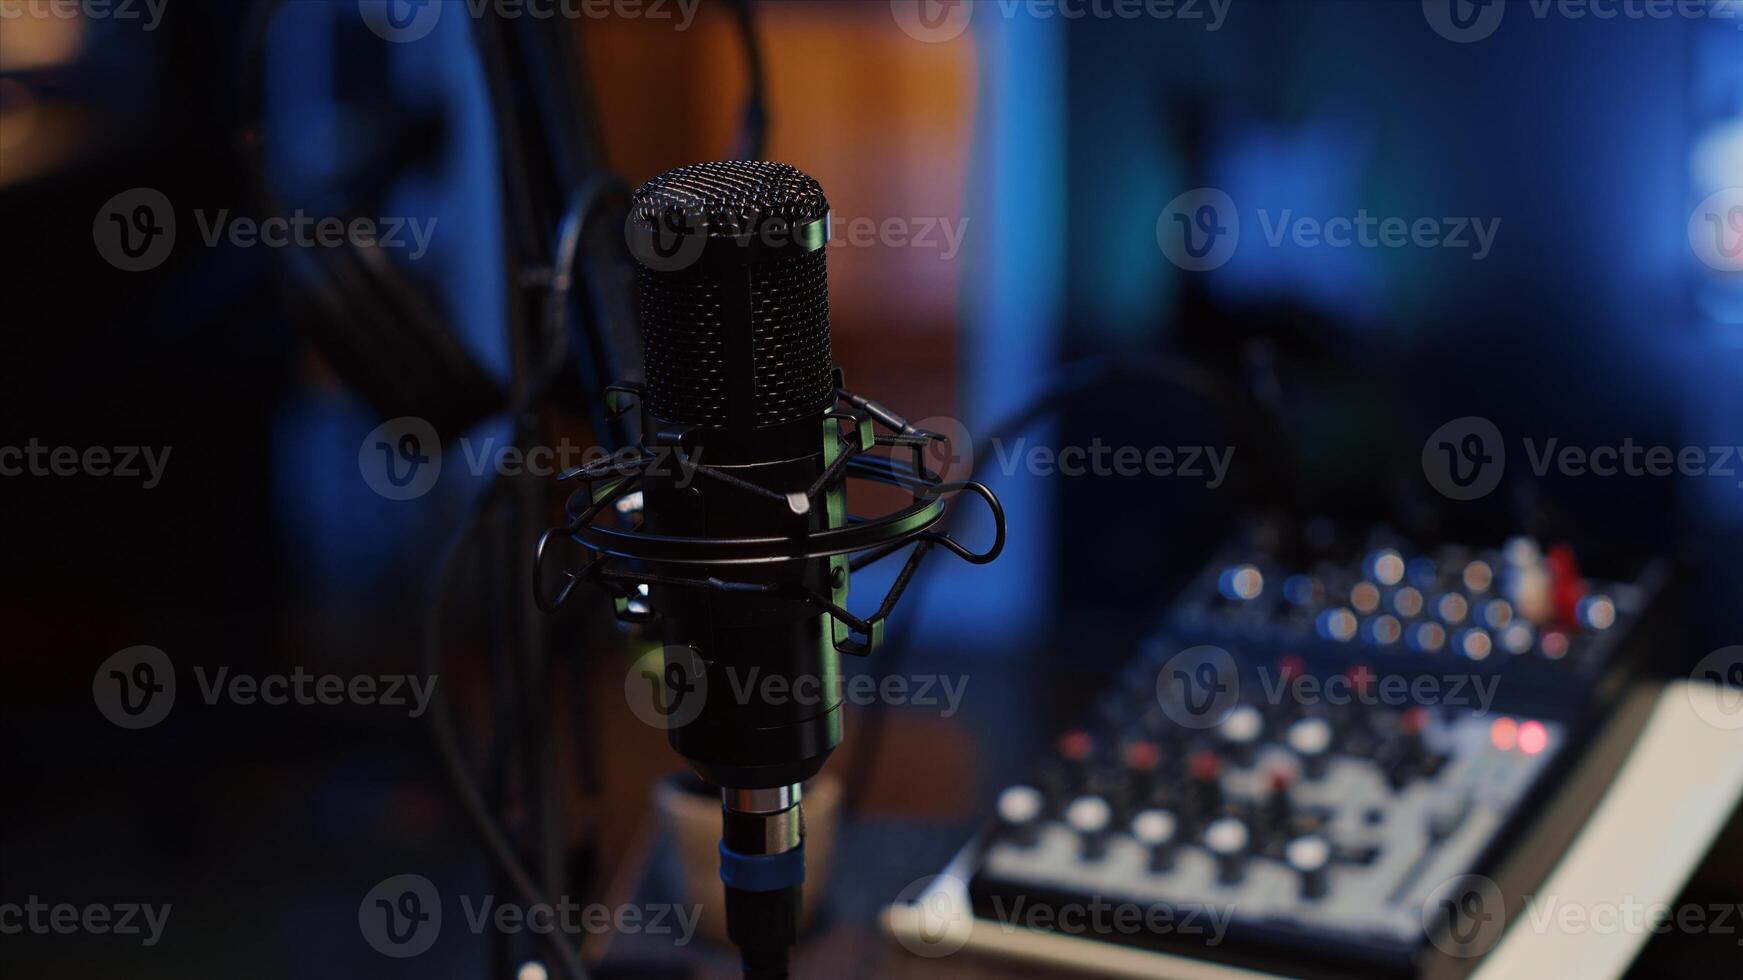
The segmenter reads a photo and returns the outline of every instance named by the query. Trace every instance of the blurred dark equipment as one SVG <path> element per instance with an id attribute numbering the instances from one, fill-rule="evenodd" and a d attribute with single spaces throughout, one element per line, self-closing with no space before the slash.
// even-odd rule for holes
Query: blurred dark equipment
<path id="1" fill-rule="evenodd" d="M 545 533 L 536 567 L 542 572 L 548 543 L 569 537 L 589 554 L 547 604 L 560 607 L 583 581 L 613 595 L 620 619 L 649 627 L 665 646 L 649 681 L 657 683 L 672 745 L 723 798 L 722 870 L 729 933 L 742 952 L 745 977 L 785 978 L 796 933 L 805 865 L 800 784 L 817 774 L 842 737 L 839 654 L 866 656 L 879 645 L 885 621 L 933 545 L 978 565 L 993 561 L 1004 547 L 1004 518 L 996 497 L 981 483 L 947 481 L 927 467 L 924 450 L 942 438 L 847 390 L 830 354 L 826 268 L 829 208 L 821 186 L 785 164 L 747 161 L 690 165 L 656 177 L 635 193 L 629 237 L 640 271 L 646 383 L 613 389 L 641 409 L 642 440 L 635 455 L 565 474 L 585 483 L 568 501 L 569 525 Z M 974 553 L 933 528 L 943 518 L 947 498 L 966 489 L 983 499 L 994 517 L 994 540 L 986 552 Z M 850 573 L 911 546 L 906 562 L 874 613 L 862 619 L 846 609 Z M 905 490 L 909 504 L 880 518 L 847 514 L 846 482 L 855 477 Z M 819 697 L 740 698 L 730 695 L 757 676 Z M 613 514 L 617 526 L 594 523 L 601 514 Z"/>

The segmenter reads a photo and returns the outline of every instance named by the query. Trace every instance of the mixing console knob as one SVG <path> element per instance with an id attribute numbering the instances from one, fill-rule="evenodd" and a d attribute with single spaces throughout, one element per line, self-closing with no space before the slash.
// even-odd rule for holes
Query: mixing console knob
<path id="1" fill-rule="evenodd" d="M 1044 763 L 1039 776 L 1040 787 L 1048 799 L 1056 802 L 1064 796 L 1078 791 L 1085 781 L 1086 770 L 1095 753 L 1095 739 L 1088 733 L 1081 730 L 1070 730 L 1061 735 L 1057 743 L 1057 755 Z"/>
<path id="2" fill-rule="evenodd" d="M 1517 613 L 1528 622 L 1540 626 L 1551 622 L 1554 616 L 1553 584 L 1540 547 L 1535 540 L 1527 537 L 1517 537 L 1509 540 L 1504 549 L 1506 567 L 1502 577 L 1502 591 Z"/>
<path id="3" fill-rule="evenodd" d="M 1178 830 L 1178 820 L 1171 811 L 1160 809 L 1149 809 L 1140 812 L 1134 816 L 1131 826 L 1132 836 L 1150 851 L 1150 867 L 1151 872 L 1162 872 L 1170 869 L 1174 861 L 1174 852 Z"/>
<path id="4" fill-rule="evenodd" d="M 1604 631 L 1615 625 L 1616 611 L 1613 601 L 1607 596 L 1600 594 L 1594 594 L 1581 599 L 1576 605 L 1576 616 L 1580 626 L 1591 631 Z"/>
<path id="5" fill-rule="evenodd" d="M 1285 847 L 1284 856 L 1287 863 L 1300 877 L 1301 897 L 1306 900 L 1319 899 L 1326 894 L 1328 886 L 1328 871 L 1332 856 L 1332 847 L 1325 838 L 1317 834 L 1309 834 L 1290 841 Z"/>
<path id="6" fill-rule="evenodd" d="M 1406 571 L 1406 564 L 1401 554 L 1396 549 L 1384 548 L 1371 553 L 1364 561 L 1364 573 L 1382 586 L 1394 586 L 1403 581 Z"/>
<path id="7" fill-rule="evenodd" d="M 1388 784 L 1396 791 L 1401 789 L 1422 771 L 1427 754 L 1423 741 L 1423 733 L 1430 717 L 1426 708 L 1417 705 L 1399 715 L 1396 735 L 1383 749 L 1375 761 L 1385 773 Z"/>
<path id="8" fill-rule="evenodd" d="M 1218 591 L 1226 599 L 1232 602 L 1246 602 L 1256 599 L 1262 594 L 1264 586 L 1263 575 L 1257 567 L 1251 564 L 1241 564 L 1225 569 L 1219 576 Z"/>
<path id="9" fill-rule="evenodd" d="M 1318 779 L 1324 775 L 1334 734 L 1330 721 L 1323 717 L 1314 716 L 1301 719 L 1289 728 L 1286 734 L 1286 743 L 1302 761 L 1303 771 L 1310 779 Z"/>
<path id="10" fill-rule="evenodd" d="M 1413 650 L 1420 653 L 1437 653 L 1445 647 L 1447 640 L 1447 631 L 1441 624 L 1434 622 L 1421 622 L 1412 626 L 1407 634 L 1407 644 Z"/>
<path id="11" fill-rule="evenodd" d="M 1323 638 L 1337 642 L 1347 642 L 1355 637 L 1359 625 L 1356 616 L 1347 608 L 1338 607 L 1326 610 L 1320 614 L 1316 621 L 1316 629 Z"/>
<path id="12" fill-rule="evenodd" d="M 1231 710 L 1224 719 L 1220 728 L 1220 734 L 1234 759 L 1243 765 L 1251 761 L 1256 747 L 1265 729 L 1264 715 L 1253 705 L 1240 705 Z"/>
<path id="13" fill-rule="evenodd" d="M 1223 803 L 1223 795 L 1220 778 L 1222 762 L 1219 756 L 1209 751 L 1200 751 L 1193 754 L 1188 761 L 1188 777 L 1184 803 L 1189 819 L 1201 818 L 1221 810 Z"/>
<path id="14" fill-rule="evenodd" d="M 1486 659 L 1493 652 L 1493 641 L 1491 636 L 1486 630 L 1479 628 L 1467 628 L 1459 631 L 1453 639 L 1454 647 L 1459 653 L 1472 660 L 1479 661 Z"/>
<path id="15" fill-rule="evenodd" d="M 1044 809 L 1045 803 L 1042 793 L 1033 787 L 1022 785 L 1014 785 L 1001 792 L 996 803 L 996 811 L 1006 838 L 1021 846 L 1031 846 L 1037 839 L 1040 818 Z"/>
<path id="16" fill-rule="evenodd" d="M 1208 825 L 1203 836 L 1204 845 L 1216 862 L 1218 883 L 1229 885 L 1238 883 L 1244 875 L 1251 835 L 1246 824 L 1236 817 L 1223 817 Z"/>
<path id="17" fill-rule="evenodd" d="M 1107 833 L 1112 817 L 1112 811 L 1107 801 L 1099 796 L 1081 796 L 1071 802 L 1065 812 L 1065 822 L 1082 837 L 1082 858 L 1086 861 L 1098 860 L 1105 855 L 1107 846 Z"/>
<path id="18" fill-rule="evenodd" d="M 1261 805 L 1258 818 L 1261 826 L 1261 831 L 1274 830 L 1286 830 L 1292 823 L 1294 811 L 1289 789 L 1290 781 L 1290 772 L 1277 768 L 1269 773 L 1266 794 Z"/>

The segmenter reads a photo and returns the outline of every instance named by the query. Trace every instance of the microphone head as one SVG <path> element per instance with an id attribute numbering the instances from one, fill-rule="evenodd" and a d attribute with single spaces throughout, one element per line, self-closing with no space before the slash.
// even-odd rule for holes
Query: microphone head
<path id="1" fill-rule="evenodd" d="M 729 161 L 685 166 L 651 179 L 634 193 L 626 232 L 638 264 L 648 411 L 663 423 L 743 432 L 818 418 L 834 401 L 825 255 L 829 215 L 828 201 L 817 181 L 793 167 L 764 161 Z"/>

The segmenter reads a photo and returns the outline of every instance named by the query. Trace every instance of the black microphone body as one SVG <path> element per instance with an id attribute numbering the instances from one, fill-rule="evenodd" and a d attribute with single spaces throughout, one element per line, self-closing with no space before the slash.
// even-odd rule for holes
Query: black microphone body
<path id="1" fill-rule="evenodd" d="M 636 192 L 628 231 L 638 258 L 646 382 L 642 403 L 644 443 L 681 452 L 681 459 L 708 467 L 707 476 L 682 465 L 650 470 L 643 480 L 643 529 L 653 536 L 688 539 L 803 538 L 845 523 L 844 491 L 838 485 L 808 497 L 834 461 L 841 434 L 831 413 L 837 394 L 830 349 L 824 245 L 827 239 L 828 203 L 816 181 L 783 164 L 739 161 L 683 167 L 654 178 Z M 806 595 L 820 593 L 845 606 L 848 570 L 844 554 L 793 561 L 748 561 L 731 568 L 732 587 L 712 590 L 661 582 L 694 576 L 695 568 L 650 561 L 647 597 L 670 663 L 682 655 L 706 675 L 676 681 L 701 690 L 700 713 L 668 729 L 670 742 L 699 776 L 723 790 L 722 876 L 727 885 L 729 930 L 743 952 L 747 976 L 785 976 L 787 948 L 795 940 L 803 866 L 800 784 L 817 773 L 842 737 L 842 698 L 835 622 Z"/>

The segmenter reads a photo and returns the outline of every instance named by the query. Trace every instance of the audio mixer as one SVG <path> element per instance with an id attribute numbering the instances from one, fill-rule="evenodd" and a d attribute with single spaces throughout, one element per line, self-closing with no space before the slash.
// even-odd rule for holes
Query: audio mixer
<path id="1" fill-rule="evenodd" d="M 1194 580 L 1083 727 L 1065 732 L 1028 781 L 999 793 L 995 818 L 955 863 L 977 917 L 1010 926 L 1013 910 L 1048 909 L 1061 932 L 1069 909 L 1171 910 L 1164 929 L 1142 914 L 1074 934 L 1300 976 L 1422 976 L 1430 960 L 1466 965 L 1480 952 L 1445 907 L 1449 886 L 1478 874 L 1502 879 L 1502 862 L 1575 759 L 1637 657 L 1663 574 L 1654 566 L 1630 582 L 1588 581 L 1570 548 L 1517 537 L 1491 549 L 1448 546 L 1421 550 L 1383 531 L 1346 546 L 1320 528 L 1287 537 L 1266 524 L 1227 548 Z M 1534 863 L 1567 842 L 1553 835 L 1533 839 Z"/>

